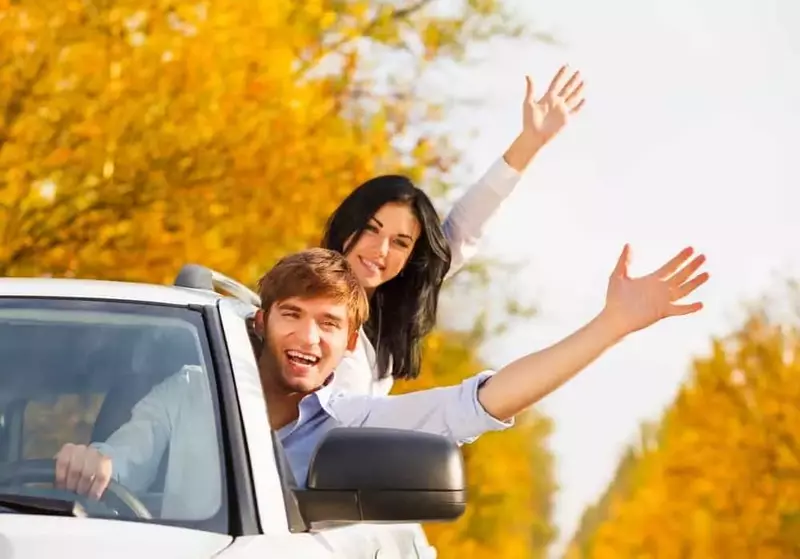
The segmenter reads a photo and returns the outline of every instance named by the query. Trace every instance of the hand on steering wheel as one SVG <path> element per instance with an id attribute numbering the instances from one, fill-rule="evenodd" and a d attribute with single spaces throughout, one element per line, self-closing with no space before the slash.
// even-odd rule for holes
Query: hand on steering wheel
<path id="1" fill-rule="evenodd" d="M 60 489 L 64 489 L 99 500 L 112 479 L 113 467 L 111 459 L 103 454 L 97 449 L 87 445 L 66 443 L 54 457 L 55 461 L 55 486 Z"/>
<path id="2" fill-rule="evenodd" d="M 66 489 L 59 486 L 56 479 L 56 462 L 49 459 L 37 459 L 35 460 L 25 460 L 14 462 L 0 466 L 0 486 L 9 484 L 20 485 L 35 483 L 51 483 L 55 488 Z M 127 488 L 113 480 L 109 480 L 107 486 L 98 500 L 108 507 L 113 509 L 108 501 L 112 498 L 122 504 L 131 514 L 140 519 L 152 519 L 152 515 L 145 505 Z"/>

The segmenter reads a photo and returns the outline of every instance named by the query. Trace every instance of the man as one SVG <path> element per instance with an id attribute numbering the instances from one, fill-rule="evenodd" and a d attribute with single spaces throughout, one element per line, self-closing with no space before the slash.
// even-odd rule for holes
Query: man
<path id="1" fill-rule="evenodd" d="M 641 278 L 627 277 L 628 249 L 626 245 L 610 278 L 604 308 L 593 320 L 555 345 L 512 362 L 495 373 L 484 371 L 453 386 L 388 397 L 352 396 L 335 391 L 330 383 L 336 366 L 355 341 L 358 329 L 367 317 L 369 301 L 342 255 L 322 249 L 312 249 L 284 257 L 260 281 L 262 304 L 253 324 L 263 335 L 263 347 L 259 354 L 259 367 L 271 425 L 279 434 L 298 484 L 304 485 L 312 451 L 329 430 L 338 426 L 365 426 L 410 429 L 441 434 L 463 444 L 488 431 L 505 429 L 513 424 L 513 417 L 563 384 L 627 335 L 668 317 L 694 313 L 702 308 L 701 303 L 675 304 L 707 281 L 708 273 L 695 275 L 706 259 L 701 255 L 690 260 L 692 248 L 685 249 L 658 270 Z M 161 417 L 174 417 L 191 423 L 191 413 L 175 411 L 189 400 L 157 387 L 135 407 L 130 424 L 138 425 L 137 430 L 124 425 L 103 445 L 66 445 L 56 456 L 58 486 L 99 497 L 113 476 L 124 485 L 137 478 L 137 470 L 153 471 L 163 452 L 143 453 L 142 448 L 152 449 L 141 427 Z M 180 468 L 171 458 L 170 467 Z"/>

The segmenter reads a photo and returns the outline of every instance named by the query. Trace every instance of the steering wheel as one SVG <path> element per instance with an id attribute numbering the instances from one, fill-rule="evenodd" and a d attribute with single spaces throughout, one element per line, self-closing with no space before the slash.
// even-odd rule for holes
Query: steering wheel
<path id="1" fill-rule="evenodd" d="M 21 484 L 36 483 L 48 483 L 55 486 L 55 461 L 51 459 L 33 459 L 31 460 L 23 460 L 0 465 L 0 485 L 12 482 Z M 127 488 L 118 482 L 111 480 L 100 499 L 103 504 L 111 509 L 108 499 L 110 495 L 124 505 L 126 509 L 139 519 L 152 519 L 152 515 L 145 505 Z"/>

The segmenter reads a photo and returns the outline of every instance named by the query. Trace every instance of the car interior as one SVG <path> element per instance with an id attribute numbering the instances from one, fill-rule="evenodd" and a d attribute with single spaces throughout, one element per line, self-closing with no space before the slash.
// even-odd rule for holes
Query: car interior
<path id="1" fill-rule="evenodd" d="M 52 459 L 64 443 L 86 444 L 105 441 L 113 432 L 130 419 L 132 407 L 156 385 L 185 366 L 201 364 L 197 335 L 188 323 L 183 327 L 155 326 L 145 321 L 61 320 L 44 320 L 5 312 L 0 307 L 0 367 L 4 369 L 0 377 L 0 489 L 14 482 L 14 473 L 20 464 L 27 461 Z M 156 478 L 147 494 L 137 496 L 158 519 L 168 460 L 166 451 Z"/>

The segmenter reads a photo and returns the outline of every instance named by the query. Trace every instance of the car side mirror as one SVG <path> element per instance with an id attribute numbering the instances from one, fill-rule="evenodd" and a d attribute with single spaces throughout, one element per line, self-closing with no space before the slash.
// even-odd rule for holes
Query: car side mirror
<path id="1" fill-rule="evenodd" d="M 455 520 L 463 514 L 466 506 L 466 488 L 463 457 L 457 445 L 443 436 L 404 430 L 372 428 L 338 428 L 331 430 L 318 446 L 311 460 L 306 489 L 295 490 L 300 512 L 308 524 L 346 524 L 356 522 L 396 522 L 401 523 Z"/>

